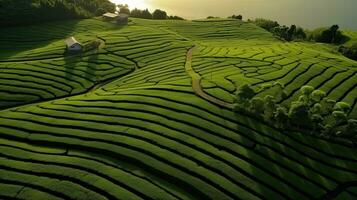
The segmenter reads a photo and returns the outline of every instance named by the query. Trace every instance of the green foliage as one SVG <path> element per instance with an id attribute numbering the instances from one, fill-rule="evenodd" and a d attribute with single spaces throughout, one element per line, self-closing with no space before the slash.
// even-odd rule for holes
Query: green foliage
<path id="1" fill-rule="evenodd" d="M 343 35 L 343 33 L 339 30 L 339 26 L 338 25 L 334 25 L 329 28 L 320 28 L 313 30 L 310 34 L 309 39 L 317 42 L 326 43 L 331 43 L 338 44 L 343 42 L 347 40 L 347 36 Z"/>
<path id="2" fill-rule="evenodd" d="M 240 15 L 233 15 L 228 18 L 230 18 L 234 19 L 243 20 L 243 16 L 239 14 Z"/>
<path id="3" fill-rule="evenodd" d="M 268 31 L 272 33 L 276 36 L 286 41 L 301 40 L 302 40 L 306 39 L 307 35 L 303 29 L 304 28 L 298 27 L 295 25 L 291 25 L 290 28 L 284 25 L 280 26 L 278 22 L 266 19 L 260 18 L 258 18 L 253 21 L 252 22 Z"/>
<path id="4" fill-rule="evenodd" d="M 251 100 L 255 95 L 255 91 L 254 90 L 250 85 L 246 84 L 245 84 L 241 86 L 238 90 L 236 94 L 237 100 L 239 102 L 247 102 Z"/>
<path id="5" fill-rule="evenodd" d="M 342 124 L 346 122 L 347 122 L 347 116 L 345 112 L 341 111 L 334 111 L 332 114 L 332 115 L 334 118 L 336 122 L 336 124 L 337 126 Z"/>
<path id="6" fill-rule="evenodd" d="M 338 50 L 341 53 L 345 56 L 349 58 L 357 61 L 357 43 L 355 43 L 350 46 L 340 46 Z"/>
<path id="7" fill-rule="evenodd" d="M 130 14 L 131 17 L 138 18 L 148 19 L 152 19 L 153 17 L 150 11 L 147 9 L 141 10 L 136 8 L 132 10 Z"/>
<path id="8" fill-rule="evenodd" d="M 185 19 L 179 16 L 174 15 L 176 16 L 169 15 L 171 16 L 167 16 L 169 17 L 166 19 L 173 20 L 183 20 Z"/>
<path id="9" fill-rule="evenodd" d="M 131 13 L 129 8 L 127 4 L 123 5 L 124 4 L 119 4 L 118 6 L 120 15 L 121 14 L 125 14 L 130 15 L 130 13 Z"/>
<path id="10" fill-rule="evenodd" d="M 273 32 L 273 29 L 280 26 L 278 22 L 277 21 L 273 21 L 268 19 L 261 18 L 257 18 L 252 22 L 259 26 L 270 32 Z"/>
<path id="11" fill-rule="evenodd" d="M 250 104 L 251 107 L 250 108 L 252 112 L 259 116 L 261 116 L 264 112 L 265 107 L 264 100 L 262 98 L 258 97 L 253 97 L 255 98 L 251 99 Z"/>
<path id="12" fill-rule="evenodd" d="M 4 26 L 15 25 L 29 24 L 49 21 L 58 20 L 68 19 L 87 18 L 102 14 L 105 12 L 115 12 L 115 5 L 108 0 L 75 0 L 77 1 L 69 0 L 2 0 L 0 3 L 1 7 L 0 12 L 0 25 Z"/>
<path id="13" fill-rule="evenodd" d="M 167 19 L 167 13 L 165 11 L 158 9 L 156 9 L 153 13 L 153 19 Z"/>
<path id="14" fill-rule="evenodd" d="M 311 130 L 313 134 L 321 134 L 330 137 L 352 137 L 357 136 L 353 130 L 352 132 L 348 129 L 356 127 L 356 121 L 352 119 L 348 119 L 348 115 L 352 108 L 348 103 L 343 102 L 339 102 L 326 98 L 326 93 L 321 90 L 315 90 L 315 88 L 309 85 L 305 85 L 300 88 L 300 95 L 297 100 L 291 103 L 288 108 L 281 105 L 277 104 L 275 97 L 267 94 L 264 98 L 252 96 L 254 90 L 247 85 L 243 85 L 238 91 L 236 98 L 237 106 L 237 110 L 246 112 L 246 114 L 259 118 L 264 114 L 264 120 L 278 128 L 287 130 L 291 129 L 306 130 Z M 261 86 L 261 88 L 268 87 L 278 87 L 280 91 L 284 91 L 284 85 L 279 82 L 266 86 Z M 329 121 L 329 117 L 334 118 L 334 124 Z M 260 88 L 259 92 L 265 91 Z"/>
<path id="15" fill-rule="evenodd" d="M 310 123 L 310 116 L 309 109 L 308 105 L 303 102 L 299 101 L 296 101 L 291 104 L 288 115 L 292 122 L 294 124 L 300 127 L 301 126 L 303 126 L 308 127 Z"/>
<path id="16" fill-rule="evenodd" d="M 276 109 L 275 113 L 274 111 L 274 116 L 273 116 L 275 121 L 277 122 L 277 127 L 282 129 L 286 127 L 287 127 L 287 123 L 289 122 L 289 115 L 288 111 L 285 107 L 279 106 Z"/>
<path id="17" fill-rule="evenodd" d="M 352 108 L 351 108 L 350 104 L 349 104 L 345 102 L 337 102 L 334 108 L 335 111 L 341 111 L 347 114 L 348 113 L 349 113 Z"/>

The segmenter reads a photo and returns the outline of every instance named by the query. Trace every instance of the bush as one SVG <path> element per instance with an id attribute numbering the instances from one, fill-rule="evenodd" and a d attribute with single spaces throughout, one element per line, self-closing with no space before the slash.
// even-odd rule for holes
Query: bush
<path id="1" fill-rule="evenodd" d="M 345 56 L 349 58 L 357 61 L 357 43 L 354 43 L 354 44 L 348 47 L 344 46 L 339 47 L 339 50 L 337 50 Z"/>

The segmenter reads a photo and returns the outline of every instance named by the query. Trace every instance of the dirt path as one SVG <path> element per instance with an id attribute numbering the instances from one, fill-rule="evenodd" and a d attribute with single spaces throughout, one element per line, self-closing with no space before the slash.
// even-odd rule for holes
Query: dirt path
<path id="1" fill-rule="evenodd" d="M 190 48 L 188 52 L 187 51 L 186 60 L 185 69 L 188 74 L 192 79 L 192 87 L 196 95 L 210 102 L 215 104 L 229 109 L 233 109 L 233 104 L 223 101 L 204 92 L 204 91 L 201 86 L 201 80 L 202 80 L 201 76 L 197 73 L 196 73 L 192 67 L 192 58 L 195 47 L 191 47 L 193 48 Z"/>

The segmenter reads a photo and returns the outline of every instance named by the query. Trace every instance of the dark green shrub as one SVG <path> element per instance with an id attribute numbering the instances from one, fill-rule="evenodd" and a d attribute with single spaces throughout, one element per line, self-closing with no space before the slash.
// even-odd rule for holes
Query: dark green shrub
<path id="1" fill-rule="evenodd" d="M 152 17 L 153 15 L 153 19 L 167 19 L 167 13 L 165 11 L 158 9 L 157 9 L 153 12 Z"/>
<path id="2" fill-rule="evenodd" d="M 348 46 L 343 46 L 339 47 L 339 52 L 343 54 L 345 56 L 351 59 L 356 60 L 357 60 L 357 43 L 354 43 L 353 45 L 346 47 Z"/>
<path id="3" fill-rule="evenodd" d="M 258 18 L 256 19 L 252 22 L 256 24 L 256 25 L 261 27 L 268 31 L 272 32 L 273 29 L 280 26 L 278 22 L 266 19 L 260 18 Z"/>

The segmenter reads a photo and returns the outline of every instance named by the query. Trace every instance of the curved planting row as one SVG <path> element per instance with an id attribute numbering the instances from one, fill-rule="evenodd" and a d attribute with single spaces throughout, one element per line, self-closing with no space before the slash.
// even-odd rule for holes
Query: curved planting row
<path id="1" fill-rule="evenodd" d="M 299 95 L 299 89 L 304 85 L 309 85 L 327 92 L 329 98 L 339 101 L 344 101 L 354 106 L 357 99 L 354 91 L 357 83 L 355 76 L 356 72 L 355 67 L 355 63 L 338 56 L 330 54 L 324 50 L 318 51 L 310 46 L 303 44 L 284 44 L 273 42 L 269 45 L 253 41 L 254 47 L 248 47 L 246 46 L 249 41 L 242 42 L 242 47 L 225 47 L 224 44 L 213 46 L 206 45 L 201 47 L 195 52 L 193 62 L 193 68 L 207 81 L 217 86 L 207 88 L 207 92 L 216 97 L 229 102 L 234 100 L 230 97 L 238 86 L 247 83 L 256 86 L 257 90 L 264 85 L 269 88 L 269 84 L 276 82 L 280 82 L 285 85 L 286 97 L 280 100 L 280 103 L 289 103 Z M 274 94 L 274 89 L 265 90 L 260 95 Z M 350 116 L 355 116 L 357 111 L 354 109 Z"/>
<path id="2" fill-rule="evenodd" d="M 186 73 L 187 51 L 195 44 L 198 50 L 193 51 L 192 67 L 202 78 L 200 83 L 205 93 L 230 103 L 237 86 L 247 82 L 255 86 L 280 80 L 284 82 L 289 93 L 287 101 L 296 94 L 294 89 L 307 82 L 331 89 L 330 95 L 355 101 L 354 90 L 355 71 L 347 65 L 347 61 L 336 58 L 327 59 L 317 51 L 308 47 L 277 42 L 269 34 L 251 24 L 232 20 L 224 21 L 155 21 L 134 19 L 132 25 L 96 34 L 106 45 L 96 53 L 82 58 L 71 57 L 12 63 L 0 70 L 0 89 L 5 95 L 4 102 L 22 102 L 33 96 L 36 101 L 66 96 L 68 97 L 0 111 L 0 198 L 9 199 L 280 199 L 357 198 L 357 191 L 347 185 L 357 180 L 357 155 L 354 149 L 299 133 L 292 134 L 280 132 L 252 118 L 235 115 L 232 111 L 213 104 L 195 95 L 192 87 L 193 81 Z M 346 90 L 341 90 L 339 86 L 329 86 L 331 77 L 345 75 L 341 83 Z M 81 95 L 67 95 L 81 92 L 92 86 L 91 91 Z M 120 78 L 123 72 L 133 72 Z M 233 41 L 223 42 L 224 37 Z M 329 66 L 340 62 L 341 66 Z"/>
<path id="3" fill-rule="evenodd" d="M 105 176 L 106 171 L 91 164 L 71 158 L 71 151 L 78 149 L 87 152 L 107 152 L 114 156 L 112 160 L 118 157 L 118 161 L 130 164 L 153 176 L 150 180 L 155 183 L 165 176 L 171 186 L 179 182 L 185 192 L 191 191 L 194 198 L 233 199 L 286 198 L 299 197 L 303 199 L 319 197 L 338 186 L 339 183 L 353 180 L 356 176 L 353 166 L 357 160 L 351 153 L 334 152 L 335 147 L 331 144 L 329 152 L 324 152 L 328 143 L 317 143 L 313 146 L 304 143 L 298 138 L 291 138 L 263 126 L 261 130 L 250 126 L 246 118 L 235 119 L 229 111 L 222 112 L 218 107 L 206 103 L 187 90 L 188 86 L 177 87 L 173 89 L 130 90 L 122 91 L 114 95 L 110 91 L 84 96 L 80 96 L 22 108 L 12 112 L 3 112 L 1 116 L 2 137 L 21 142 L 26 138 L 33 143 L 51 143 L 68 148 L 63 155 L 39 155 L 25 154 L 23 149 L 17 150 L 18 146 L 3 148 L 1 156 L 13 160 L 17 163 L 8 166 L 7 170 L 44 177 L 64 179 L 80 187 L 89 188 L 94 192 L 107 198 L 119 198 L 124 190 L 130 195 L 143 198 L 137 190 L 143 187 L 128 188 L 129 178 L 123 177 L 115 181 L 114 173 L 111 168 Z M 74 173 L 69 169 L 60 169 L 67 166 L 75 170 L 83 170 L 91 176 L 98 176 L 93 183 L 82 179 L 79 172 Z M 179 198 L 176 188 L 162 185 L 160 189 L 171 198 Z M 100 187 L 96 187 L 99 177 L 122 187 L 121 190 L 113 190 L 111 186 L 105 183 Z M 325 154 L 336 157 L 333 164 Z M 62 160 L 61 156 L 73 162 L 73 166 Z M 143 195 L 157 195 L 162 193 L 149 193 L 142 190 Z M 35 167 L 37 163 L 47 165 L 42 168 Z M 349 148 L 337 147 L 342 151 L 348 152 Z M 61 170 L 70 174 L 57 173 Z M 21 169 L 21 162 L 27 165 Z M 30 165 L 35 165 L 33 172 Z M 45 184 L 50 189 L 52 185 Z M 125 183 L 118 183 L 121 179 Z M 275 166 L 267 169 L 266 166 Z M 21 126 L 16 125 L 21 121 Z M 138 180 L 133 182 L 138 185 Z M 76 177 L 70 176 L 76 173 Z"/>

